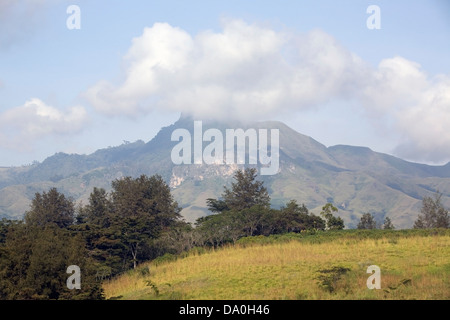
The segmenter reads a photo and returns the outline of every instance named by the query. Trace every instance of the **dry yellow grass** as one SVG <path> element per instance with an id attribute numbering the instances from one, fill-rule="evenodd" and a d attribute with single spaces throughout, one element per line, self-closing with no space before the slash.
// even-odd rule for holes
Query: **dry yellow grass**
<path id="1" fill-rule="evenodd" d="M 450 299 L 450 238 L 447 234 L 438 236 L 401 238 L 395 240 L 381 239 L 350 240 L 345 238 L 323 243 L 314 244 L 295 241 L 263 245 L 255 244 L 244 247 L 239 245 L 222 248 L 200 255 L 194 253 L 182 259 L 157 265 L 151 263 L 140 266 L 150 268 L 150 275 L 143 276 L 138 272 L 131 272 L 104 284 L 106 298 L 117 297 L 124 299 L 298 299 Z M 321 286 L 318 278 L 318 270 L 329 269 L 335 265 L 351 269 L 333 284 L 335 291 L 330 292 Z M 366 272 L 368 265 L 378 265 L 381 269 L 381 290 L 369 290 L 366 285 L 366 281 L 369 276 Z M 412 280 L 406 285 L 400 285 L 403 279 Z M 148 285 L 150 281 L 157 289 L 157 295 L 154 287 Z"/>

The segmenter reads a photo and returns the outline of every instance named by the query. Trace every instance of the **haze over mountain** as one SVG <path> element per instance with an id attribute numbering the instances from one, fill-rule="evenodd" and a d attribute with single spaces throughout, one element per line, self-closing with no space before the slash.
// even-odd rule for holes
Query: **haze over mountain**
<path id="1" fill-rule="evenodd" d="M 450 203 L 450 163 L 443 166 L 433 166 L 409 162 L 389 155 L 375 152 L 365 147 L 339 145 L 328 148 L 310 137 L 300 134 L 282 123 L 274 121 L 247 124 L 203 121 L 203 132 L 209 128 L 215 128 L 224 133 L 227 128 L 279 129 L 280 156 L 278 173 L 274 175 L 259 176 L 269 190 L 273 207 L 280 207 L 292 199 L 304 204 L 317 215 L 324 203 L 331 202 L 339 209 L 339 213 L 348 228 L 355 227 L 361 215 L 367 212 L 373 213 L 379 223 L 388 215 L 397 228 L 410 228 L 418 215 L 423 197 L 439 190 L 443 195 L 443 203 L 448 207 Z M 119 146 L 102 149 L 88 155 L 58 153 L 39 163 L 24 167 L 0 168 L 0 216 L 11 218 L 21 218 L 27 209 L 34 194 L 55 187 L 78 202 L 86 203 L 93 187 L 102 187 L 109 191 L 111 181 L 120 177 L 159 174 L 169 183 L 187 221 L 191 221 L 210 212 L 206 208 L 206 198 L 219 197 L 223 191 L 223 186 L 231 183 L 234 172 L 243 165 L 208 165 L 204 164 L 176 165 L 171 161 L 171 151 L 178 141 L 171 141 L 172 132 L 179 128 L 187 129 L 193 134 L 194 119 L 182 116 L 176 123 L 164 128 L 150 141 L 125 142 Z M 209 143 L 203 142 L 203 148 Z"/>

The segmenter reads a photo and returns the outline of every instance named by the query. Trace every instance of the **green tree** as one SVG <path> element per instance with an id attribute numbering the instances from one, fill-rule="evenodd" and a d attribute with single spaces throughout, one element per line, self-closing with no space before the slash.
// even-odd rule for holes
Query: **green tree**
<path id="1" fill-rule="evenodd" d="M 392 223 L 391 219 L 389 217 L 385 217 L 383 225 L 383 229 L 387 230 L 391 230 L 395 229 L 394 225 Z"/>
<path id="2" fill-rule="evenodd" d="M 332 214 L 335 212 L 339 212 L 337 211 L 339 210 L 330 203 L 328 203 L 322 207 L 321 215 L 324 217 L 326 225 L 326 230 L 341 230 L 345 227 L 343 219 L 340 217 L 336 217 Z"/>
<path id="3" fill-rule="evenodd" d="M 58 192 L 56 188 L 51 188 L 48 192 L 36 193 L 31 204 L 31 210 L 25 213 L 25 221 L 27 225 L 43 227 L 53 224 L 61 228 L 66 228 L 70 226 L 74 223 L 74 215 L 75 211 L 72 199 L 67 199 L 64 194 Z"/>
<path id="4" fill-rule="evenodd" d="M 276 233 L 293 232 L 299 232 L 303 230 L 321 229 L 325 229 L 325 221 L 319 217 L 309 213 L 309 211 L 303 203 L 301 206 L 294 200 L 290 200 L 286 206 L 281 208 L 278 214 L 278 219 L 276 219 L 276 224 L 277 226 Z"/>
<path id="5" fill-rule="evenodd" d="M 324 219 L 323 219 L 319 216 L 312 214 L 311 213 L 306 230 L 325 230 L 326 226 L 326 223 Z M 344 227 L 343 224 L 342 222 L 342 227 Z"/>
<path id="6" fill-rule="evenodd" d="M 3 217 L 0 221 L 0 245 L 4 244 L 5 243 L 7 234 L 10 229 L 11 228 L 16 225 L 19 224 L 23 223 L 22 222 L 21 220 L 11 220 L 4 218 Z"/>
<path id="7" fill-rule="evenodd" d="M 116 228 L 110 227 L 113 220 L 113 204 L 109 196 L 104 189 L 95 187 L 90 195 L 88 204 L 78 209 L 79 213 L 76 218 L 78 224 L 72 228 L 83 235 L 86 245 L 92 257 L 101 264 L 100 271 L 101 277 L 109 276 L 123 270 L 123 259 L 122 257 L 128 248 L 121 242 L 120 235 L 120 231 Z"/>
<path id="8" fill-rule="evenodd" d="M 75 235 L 69 230 L 60 228 L 55 225 L 49 225 L 44 227 L 25 225 L 15 225 L 8 233 L 0 263 L 0 298 L 9 300 L 20 299 L 46 300 L 77 299 L 103 299 L 103 293 L 100 282 L 95 280 L 95 263 L 89 255 L 84 245 L 84 241 L 80 235 Z M 78 265 L 81 270 L 81 290 L 70 290 L 65 283 L 70 275 L 66 273 L 67 267 L 71 265 Z"/>
<path id="9" fill-rule="evenodd" d="M 127 248 L 132 257 L 133 268 L 136 268 L 140 253 L 148 252 L 148 246 L 152 239 L 156 239 L 165 230 L 173 226 L 180 217 L 180 213 L 181 209 L 174 200 L 169 187 L 159 175 L 155 175 L 151 177 L 143 175 L 135 179 L 127 177 L 112 182 L 113 189 L 111 194 L 113 211 L 111 219 L 111 226 L 121 241 Z M 151 258 L 144 254 L 141 259 Z"/>
<path id="10" fill-rule="evenodd" d="M 108 194 L 104 189 L 94 188 L 89 198 L 88 204 L 80 208 L 77 218 L 77 225 L 72 228 L 83 235 L 91 255 L 101 264 L 99 272 L 102 277 L 107 277 L 126 270 L 131 267 L 136 268 L 139 261 L 150 260 L 162 254 L 172 251 L 180 246 L 164 241 L 174 237 L 182 239 L 181 233 L 185 231 L 187 238 L 189 232 L 185 222 L 181 221 L 180 209 L 174 200 L 169 187 L 159 175 L 149 177 L 142 175 L 137 178 L 127 177 L 112 181 L 112 191 Z M 162 235 L 165 239 L 159 239 Z"/>
<path id="11" fill-rule="evenodd" d="M 286 206 L 281 208 L 278 214 L 278 219 L 275 220 L 276 228 L 276 233 L 293 232 L 298 232 L 305 228 L 303 224 L 307 219 L 307 212 L 308 214 L 307 208 L 303 205 L 302 207 L 297 204 L 296 200 L 290 200 Z"/>
<path id="12" fill-rule="evenodd" d="M 257 174 L 256 168 L 247 168 L 244 170 L 237 170 L 234 175 L 235 182 L 232 183 L 231 189 L 224 187 L 223 200 L 210 198 L 207 199 L 207 205 L 210 211 L 217 214 L 198 219 L 196 223 L 197 227 L 197 233 L 203 243 L 216 246 L 230 241 L 234 242 L 244 235 L 249 236 L 269 233 L 272 228 L 270 215 L 268 213 L 270 210 L 270 198 L 267 191 L 262 182 L 256 180 Z"/>
<path id="13" fill-rule="evenodd" d="M 78 224 L 86 223 L 97 226 L 101 228 L 105 228 L 109 227 L 111 213 L 113 210 L 112 204 L 105 189 L 101 188 L 94 187 L 91 193 L 89 198 L 89 202 L 86 206 L 79 209 L 80 213 L 77 215 L 76 219 Z"/>
<path id="14" fill-rule="evenodd" d="M 256 168 L 247 168 L 243 171 L 239 170 L 235 173 L 234 178 L 236 181 L 232 183 L 231 189 L 225 187 L 224 189 L 223 198 L 226 205 L 229 209 L 237 211 L 250 208 L 256 205 L 268 208 L 270 207 L 270 198 L 267 190 L 263 185 L 263 181 L 256 181 L 257 172 Z"/>
<path id="15" fill-rule="evenodd" d="M 434 198 L 430 197 L 424 197 L 422 201 L 422 208 L 417 220 L 415 221 L 414 228 L 450 228 L 450 220 L 449 211 L 443 205 L 441 201 L 442 193 L 436 192 Z"/>
<path id="16" fill-rule="evenodd" d="M 241 212 L 226 211 L 221 213 L 199 218 L 196 222 L 196 231 L 198 235 L 199 244 L 217 247 L 228 242 L 235 242 L 241 237 L 245 235 L 243 229 L 244 220 Z"/>
<path id="17" fill-rule="evenodd" d="M 264 229 L 271 229 L 270 225 L 268 225 L 272 222 L 268 219 L 272 211 L 268 207 L 261 205 L 255 205 L 249 208 L 246 208 L 240 211 L 242 223 L 241 225 L 245 234 L 245 236 L 264 235 Z M 266 232 L 265 235 L 267 235 L 271 232 Z"/>
<path id="18" fill-rule="evenodd" d="M 208 210 L 214 213 L 219 213 L 221 212 L 230 210 L 230 209 L 227 204 L 224 200 L 209 198 L 206 200 L 207 204 Z"/>
<path id="19" fill-rule="evenodd" d="M 374 218 L 373 214 L 369 213 L 364 213 L 360 219 L 360 221 L 357 226 L 357 229 L 376 229 L 376 222 Z"/>
<path id="20" fill-rule="evenodd" d="M 198 234 L 191 224 L 187 223 L 184 221 L 178 221 L 170 230 L 164 231 L 159 238 L 154 241 L 154 248 L 158 249 L 157 255 L 161 256 L 167 253 L 174 254 L 176 255 L 188 251 L 197 245 L 199 245 L 199 241 Z"/>
<path id="21" fill-rule="evenodd" d="M 20 299 L 24 293 L 24 288 L 27 271 L 29 264 L 29 258 L 32 253 L 31 242 L 30 240 L 31 232 L 25 232 L 27 231 L 23 223 L 9 227 L 5 236 L 5 240 L 3 244 L 0 248 L 0 298 L 4 300 Z"/>

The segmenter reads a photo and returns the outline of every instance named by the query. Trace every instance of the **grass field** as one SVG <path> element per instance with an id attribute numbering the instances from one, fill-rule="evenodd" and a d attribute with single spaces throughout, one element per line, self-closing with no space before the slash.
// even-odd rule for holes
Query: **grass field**
<path id="1" fill-rule="evenodd" d="M 235 245 L 211 250 L 202 249 L 194 250 L 179 257 L 163 257 L 104 283 L 106 299 L 228 299 L 363 299 L 450 299 L 450 230 L 407 230 L 391 231 L 377 230 L 369 231 L 345 230 L 343 231 L 308 235 L 290 234 L 280 236 L 244 238 Z M 368 290 L 366 282 L 370 274 L 366 273 L 368 265 L 378 265 L 381 270 L 381 289 Z"/>

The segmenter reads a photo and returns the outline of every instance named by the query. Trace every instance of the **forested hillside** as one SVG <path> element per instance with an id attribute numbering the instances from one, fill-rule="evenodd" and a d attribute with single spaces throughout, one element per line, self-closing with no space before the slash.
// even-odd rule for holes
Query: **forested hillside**
<path id="1" fill-rule="evenodd" d="M 198 219 L 194 225 L 185 221 L 180 214 L 181 209 L 175 200 L 167 183 L 158 174 L 150 177 L 143 175 L 137 178 L 127 177 L 113 180 L 110 193 L 101 188 L 94 188 L 86 205 L 76 205 L 73 200 L 54 188 L 42 193 L 36 193 L 22 221 L 1 219 L 0 226 L 0 299 L 104 299 L 102 282 L 137 267 L 141 264 L 166 255 L 179 255 L 197 248 L 215 248 L 237 243 L 240 239 L 259 236 L 264 237 L 289 233 L 302 234 L 317 234 L 334 232 L 345 228 L 344 220 L 339 216 L 339 210 L 331 203 L 324 204 L 319 215 L 312 214 L 305 205 L 291 200 L 279 209 L 271 207 L 270 194 L 262 181 L 258 179 L 255 168 L 235 171 L 232 187 L 225 187 L 220 198 L 207 198 L 210 215 Z M 418 229 L 450 228 L 450 214 L 441 202 L 442 194 L 436 194 L 434 198 L 424 197 L 421 211 L 414 225 Z M 358 225 L 358 229 L 394 229 L 394 225 L 386 218 L 382 226 L 376 223 L 372 215 L 368 213 L 362 216 Z M 78 289 L 69 288 L 66 282 L 68 275 L 66 269 L 70 266 L 76 266 L 82 273 L 82 286 Z"/>

